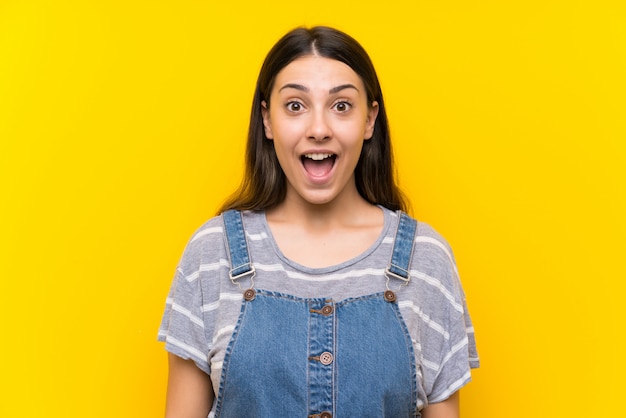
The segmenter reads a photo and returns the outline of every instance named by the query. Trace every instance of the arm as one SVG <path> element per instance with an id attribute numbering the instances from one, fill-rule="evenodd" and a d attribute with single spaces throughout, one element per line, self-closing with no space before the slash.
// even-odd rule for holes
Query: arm
<path id="1" fill-rule="evenodd" d="M 173 354 L 168 353 L 169 370 L 165 418 L 206 418 L 210 411 L 214 398 L 214 394 L 210 378 L 205 372 L 198 368 L 194 362 L 190 360 L 185 360 Z"/>
<path id="2" fill-rule="evenodd" d="M 451 396 L 447 399 L 441 402 L 431 404 L 422 410 L 422 418 L 460 418 L 460 411 L 459 392 L 457 391 Z"/>

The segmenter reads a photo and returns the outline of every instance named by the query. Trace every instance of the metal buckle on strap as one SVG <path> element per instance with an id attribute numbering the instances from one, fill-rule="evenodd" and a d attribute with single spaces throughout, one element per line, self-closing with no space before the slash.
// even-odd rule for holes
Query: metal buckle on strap
<path id="1" fill-rule="evenodd" d="M 391 277 L 398 279 L 404 282 L 406 286 L 411 279 L 409 272 L 397 266 L 391 266 L 396 269 L 405 273 L 406 277 L 403 276 L 392 271 L 390 266 L 385 270 L 385 274 L 388 279 Z"/>
<path id="2" fill-rule="evenodd" d="M 251 275 L 250 279 L 251 283 L 250 288 L 254 288 L 254 278 L 256 274 L 256 271 L 254 267 L 250 262 L 245 264 L 237 267 L 229 271 L 229 277 L 232 283 L 238 286 L 240 290 L 243 290 L 242 286 L 237 280 L 248 275 Z M 233 276 L 233 272 L 240 270 L 243 266 L 248 266 L 250 268 L 241 273 Z"/>
<path id="3" fill-rule="evenodd" d="M 398 279 L 402 282 L 398 288 L 402 286 L 407 286 L 411 279 L 409 272 L 394 265 L 385 269 L 386 284 L 386 288 L 389 292 L 391 290 L 389 286 L 390 280 L 392 278 Z M 406 273 L 406 277 L 398 274 L 390 270 L 392 266 L 398 270 Z"/>

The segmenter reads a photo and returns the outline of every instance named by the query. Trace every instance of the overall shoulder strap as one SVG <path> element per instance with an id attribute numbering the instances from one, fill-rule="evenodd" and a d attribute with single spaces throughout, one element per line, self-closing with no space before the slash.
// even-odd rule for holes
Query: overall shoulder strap
<path id="1" fill-rule="evenodd" d="M 222 214 L 224 225 L 224 230 L 227 243 L 229 258 L 231 269 L 229 273 L 231 280 L 235 280 L 247 274 L 254 273 L 254 268 L 251 263 L 249 255 L 248 248 L 243 225 L 242 215 L 240 211 L 230 210 Z"/>
<path id="2" fill-rule="evenodd" d="M 390 263 L 386 270 L 386 274 L 388 278 L 396 278 L 401 280 L 407 284 L 410 280 L 409 270 L 412 257 L 415 238 L 415 234 L 417 229 L 417 221 L 401 211 L 398 211 L 398 225 L 395 237 Z"/>

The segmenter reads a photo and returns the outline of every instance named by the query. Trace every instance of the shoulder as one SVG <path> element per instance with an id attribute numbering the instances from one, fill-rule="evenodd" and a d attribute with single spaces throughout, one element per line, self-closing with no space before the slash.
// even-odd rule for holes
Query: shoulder
<path id="1" fill-rule="evenodd" d="M 217 239 L 221 240 L 224 233 L 224 225 L 221 213 L 220 214 L 209 219 L 197 229 L 191 236 L 187 244 L 187 248 L 205 245 L 214 241 Z"/>
<path id="2" fill-rule="evenodd" d="M 452 249 L 448 242 L 437 230 L 427 223 L 418 221 L 413 250 L 411 269 L 411 275 L 415 277 L 419 283 L 419 291 L 429 295 L 434 300 L 441 298 L 448 299 L 457 308 L 464 298 L 460 286 L 458 270 Z"/>
<path id="3" fill-rule="evenodd" d="M 455 264 L 452 248 L 444 237 L 433 227 L 429 224 L 404 213 L 407 216 L 416 223 L 416 228 L 414 240 L 414 246 L 413 250 L 414 256 L 418 253 L 422 256 L 433 257 L 439 260 Z M 404 212 L 395 212 L 385 209 L 388 215 L 395 219 L 395 226 L 387 232 L 389 234 L 395 234 L 397 229 L 400 216 Z"/>
<path id="4" fill-rule="evenodd" d="M 219 214 L 209 219 L 196 230 L 190 238 L 185 248 L 181 262 L 181 266 L 189 267 L 190 263 L 197 265 L 199 261 L 206 262 L 216 262 L 225 257 L 226 253 L 225 227 L 223 214 Z M 259 229 L 262 222 L 263 212 L 244 211 L 242 214 L 244 230 L 248 238 L 252 234 Z"/>
<path id="5" fill-rule="evenodd" d="M 198 270 L 202 265 L 213 262 L 219 262 L 219 259 L 224 256 L 225 249 L 224 240 L 224 226 L 222 216 L 218 215 L 211 218 L 194 231 L 189 239 L 184 249 L 178 268 L 180 272 L 186 275 Z"/>
<path id="6" fill-rule="evenodd" d="M 224 217 L 223 213 L 209 219 L 194 232 L 188 242 L 188 246 L 196 246 L 214 242 L 217 238 L 218 241 L 222 241 L 225 233 Z M 250 227 L 256 227 L 261 221 L 263 212 L 253 211 L 242 211 L 243 227 L 247 233 Z"/>
<path id="7" fill-rule="evenodd" d="M 424 222 L 418 221 L 415 239 L 415 250 L 424 251 L 432 255 L 441 258 L 443 262 L 455 263 L 453 251 L 447 240 L 435 229 L 430 225 Z"/>

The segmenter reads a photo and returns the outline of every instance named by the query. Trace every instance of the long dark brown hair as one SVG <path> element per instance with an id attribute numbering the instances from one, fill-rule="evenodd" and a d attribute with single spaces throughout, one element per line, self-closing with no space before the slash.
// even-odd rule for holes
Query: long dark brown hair
<path id="1" fill-rule="evenodd" d="M 297 58 L 309 55 L 316 55 L 345 63 L 360 76 L 365 86 L 369 106 L 376 100 L 379 110 L 375 123 L 373 137 L 364 142 L 359 161 L 355 169 L 355 177 L 357 190 L 366 201 L 393 210 L 408 210 L 408 204 L 396 183 L 389 129 L 382 92 L 374 67 L 367 53 L 357 41 L 345 33 L 329 27 L 318 26 L 310 28 L 298 28 L 289 32 L 278 41 L 269 52 L 261 68 L 254 95 L 250 120 L 245 161 L 245 174 L 239 189 L 227 199 L 220 209 L 219 213 L 230 209 L 247 210 L 260 210 L 270 208 L 282 202 L 286 195 L 286 178 L 277 158 L 272 141 L 266 139 L 261 109 L 263 100 L 268 103 L 277 74 L 286 66 Z"/>

